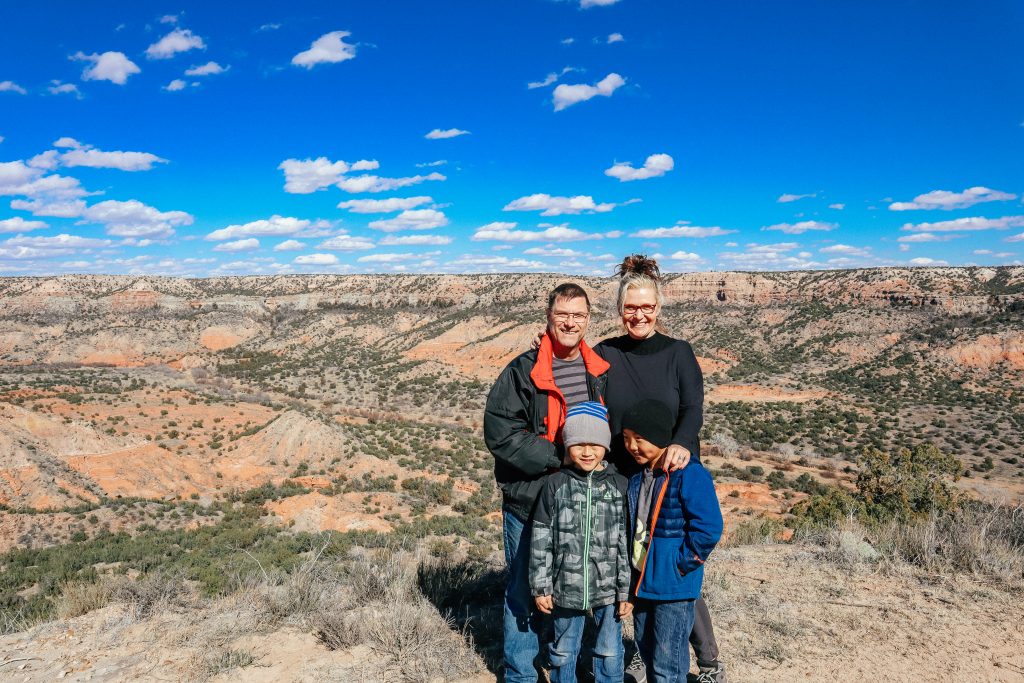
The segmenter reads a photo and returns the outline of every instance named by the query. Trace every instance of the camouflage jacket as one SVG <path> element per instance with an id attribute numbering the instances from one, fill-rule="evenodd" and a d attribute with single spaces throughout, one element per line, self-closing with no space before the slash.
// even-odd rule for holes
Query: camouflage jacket
<path id="1" fill-rule="evenodd" d="M 533 521 L 530 549 L 529 580 L 532 596 L 553 595 L 555 604 L 564 608 L 584 610 L 628 599 L 630 582 L 626 517 L 626 480 L 609 463 L 605 469 L 586 474 L 572 467 L 567 467 L 547 477 L 539 497 Z"/>

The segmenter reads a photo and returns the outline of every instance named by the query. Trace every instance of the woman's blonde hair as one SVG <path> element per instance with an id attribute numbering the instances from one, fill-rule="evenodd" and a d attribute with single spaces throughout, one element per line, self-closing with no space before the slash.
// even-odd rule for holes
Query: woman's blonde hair
<path id="1" fill-rule="evenodd" d="M 628 290 L 632 288 L 647 288 L 655 290 L 657 303 L 660 308 L 663 303 L 663 298 L 660 283 L 661 278 L 660 269 L 656 261 L 638 253 L 625 257 L 615 272 L 620 278 L 617 303 L 618 314 L 623 316 L 624 302 Z"/>

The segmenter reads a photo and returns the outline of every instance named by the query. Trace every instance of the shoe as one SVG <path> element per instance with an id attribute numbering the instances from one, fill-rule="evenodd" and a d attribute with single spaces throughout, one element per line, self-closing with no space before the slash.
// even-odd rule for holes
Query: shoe
<path id="1" fill-rule="evenodd" d="M 721 662 L 718 662 L 715 667 L 700 667 L 699 672 L 695 680 L 698 683 L 727 683 L 727 678 L 724 666 Z"/>
<path id="2" fill-rule="evenodd" d="M 626 668 L 625 673 L 625 683 L 646 683 L 647 679 L 646 670 L 646 666 L 638 652 L 634 652 L 632 659 Z"/>

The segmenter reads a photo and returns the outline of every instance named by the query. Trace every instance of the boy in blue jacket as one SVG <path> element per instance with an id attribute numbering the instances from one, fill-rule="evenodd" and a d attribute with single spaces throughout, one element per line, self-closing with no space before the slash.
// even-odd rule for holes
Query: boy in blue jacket
<path id="1" fill-rule="evenodd" d="M 647 669 L 648 681 L 655 683 L 684 683 L 689 669 L 689 637 L 694 618 L 694 602 L 700 595 L 704 572 L 702 567 L 723 533 L 723 520 L 711 476 L 695 458 L 686 467 L 670 474 L 659 467 L 671 439 L 675 416 L 667 405 L 657 400 L 645 399 L 633 405 L 622 418 L 623 435 L 626 448 L 643 469 L 631 478 L 628 489 L 629 520 L 633 534 L 630 557 L 634 579 L 635 608 L 633 614 L 638 649 Z"/>

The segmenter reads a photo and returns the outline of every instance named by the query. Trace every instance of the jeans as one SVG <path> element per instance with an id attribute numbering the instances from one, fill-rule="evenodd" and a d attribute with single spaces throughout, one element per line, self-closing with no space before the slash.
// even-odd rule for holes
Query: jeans
<path id="1" fill-rule="evenodd" d="M 638 598 L 633 613 L 638 650 L 647 668 L 648 680 L 652 683 L 685 683 L 689 669 L 689 638 L 694 622 L 694 600 L 655 601 Z"/>
<path id="2" fill-rule="evenodd" d="M 509 683 L 535 683 L 538 679 L 534 661 L 540 650 L 540 620 L 537 612 L 533 610 L 533 601 L 528 581 L 528 569 L 530 549 L 530 525 L 503 508 L 503 529 L 505 558 L 508 573 L 505 594 L 503 617 L 504 653 L 504 682 Z"/>
<path id="3" fill-rule="evenodd" d="M 576 683 L 576 667 L 581 645 L 587 612 L 564 609 L 556 607 L 554 611 L 554 642 L 549 645 L 551 683 Z M 596 683 L 622 683 L 624 675 L 624 657 L 620 619 L 616 615 L 616 604 L 593 608 L 593 613 L 597 628 L 597 637 L 593 654 L 593 670 Z"/>

